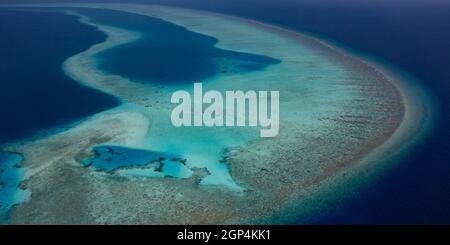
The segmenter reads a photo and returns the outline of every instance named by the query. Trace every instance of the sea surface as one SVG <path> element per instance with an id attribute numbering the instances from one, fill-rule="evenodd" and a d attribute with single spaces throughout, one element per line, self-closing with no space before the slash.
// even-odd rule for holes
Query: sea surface
<path id="1" fill-rule="evenodd" d="M 92 166 L 98 170 L 108 172 L 110 173 L 115 172 L 121 175 L 131 177 L 146 177 L 159 178 L 164 177 L 187 178 L 191 177 L 193 172 L 187 167 L 184 165 L 186 160 L 171 154 L 141 149 L 135 149 L 127 147 L 110 145 L 103 145 L 94 147 L 95 156 L 81 161 L 84 165 L 89 167 Z"/>
<path id="2" fill-rule="evenodd" d="M 55 11 L 38 11 L 1 8 L 0 13 L 0 141 L 0 146 L 32 139 L 54 132 L 96 113 L 118 106 L 119 101 L 115 98 L 79 84 L 64 75 L 61 66 L 65 59 L 84 50 L 95 43 L 101 42 L 106 38 L 102 33 L 97 31 L 92 27 L 82 24 L 75 17 Z M 25 200 L 29 197 L 29 192 L 20 188 L 24 170 L 21 165 L 24 157 L 17 153 L 2 152 L 0 147 L 0 223 L 7 223 L 7 217 L 9 210 L 12 206 Z"/>
<path id="3" fill-rule="evenodd" d="M 0 224 L 4 224 L 8 222 L 8 214 L 11 207 L 16 204 L 26 200 L 29 198 L 31 193 L 27 190 L 19 189 L 23 176 L 23 169 L 19 167 L 23 159 L 23 158 L 20 154 L 0 151 Z"/>
<path id="4" fill-rule="evenodd" d="M 436 96 L 438 101 L 438 113 L 437 124 L 429 137 L 392 170 L 383 174 L 376 182 L 359 190 L 357 195 L 338 203 L 328 212 L 311 220 L 311 223 L 324 224 L 381 224 L 450 223 L 450 126 L 450 77 L 448 73 L 450 63 L 450 2 L 441 0 L 427 1 L 391 1 L 313 0 L 298 1 L 290 0 L 199 0 L 195 1 L 173 0 L 148 0 L 144 2 L 201 9 L 250 18 L 318 35 L 381 59 L 410 73 L 421 80 Z M 55 103 L 61 94 L 49 92 L 63 90 L 52 81 L 42 80 L 56 86 L 42 86 L 24 83 L 7 83 L 8 90 L 4 90 L 5 79 L 1 78 L 2 88 L 0 95 L 2 119 L 0 126 L 0 143 L 33 134 L 39 128 L 47 128 L 57 119 L 63 121 L 69 118 L 74 119 L 74 112 L 80 112 L 77 118 L 89 114 L 79 108 L 91 108 L 101 105 L 99 98 L 104 95 L 68 82 L 64 86 L 77 86 L 78 89 L 98 94 L 95 96 L 86 96 L 86 100 L 74 99 L 74 92 L 65 95 L 71 103 Z M 17 18 L 8 17 L 8 22 L 4 18 L 7 13 L 0 13 L 0 44 L 5 45 L 5 41 L 15 37 L 9 44 L 19 45 L 29 41 L 21 38 L 20 31 L 33 30 L 33 26 L 42 26 L 46 18 L 34 18 L 40 13 L 35 13 Z M 87 35 L 83 38 L 78 37 L 77 32 L 73 32 L 79 39 L 74 45 L 85 44 L 84 48 L 88 47 L 89 40 L 93 43 L 104 37 L 98 32 L 98 40 L 91 40 L 95 35 Z M 87 32 L 94 31 L 90 27 L 78 25 L 73 17 L 55 15 L 54 18 L 64 20 Z M 47 62 L 38 63 L 42 55 L 27 63 L 31 73 L 36 66 L 45 66 Z M 21 72 L 25 63 L 8 58 L 8 67 L 15 64 Z M 30 39 L 39 40 L 39 34 L 51 30 L 29 31 Z M 36 109 L 47 99 L 52 100 L 39 114 Z M 6 100 L 12 94 L 25 100 L 17 105 L 17 100 Z M 63 105 L 69 108 L 75 107 L 65 115 L 60 109 Z M 18 27 L 31 17 L 33 21 L 27 26 Z M 3 130 L 13 125 L 24 130 Z M 65 21 L 48 21 L 55 25 L 62 25 Z M 5 61 L 1 61 L 2 77 L 5 70 Z M 29 75 L 24 73 L 20 75 L 36 78 L 37 74 Z M 115 102 L 107 103 L 104 108 L 112 106 Z M 142 4 L 144 0 L 128 1 Z M 31 2 L 28 0 L 19 0 L 13 2 Z M 48 43 L 44 42 L 39 45 L 46 47 Z M 17 90 L 13 93 L 8 93 L 12 88 Z M 100 101 L 109 101 L 107 97 Z M 67 44 L 60 47 L 71 47 Z M 68 53 L 76 53 L 80 50 Z M 34 106 L 32 111 L 30 104 Z"/>
<path id="5" fill-rule="evenodd" d="M 212 37 L 197 33 L 158 18 L 125 12 L 102 9 L 85 9 L 75 8 L 76 12 L 87 17 L 93 23 L 135 32 L 139 34 L 140 39 L 126 44 L 113 47 L 96 55 L 97 68 L 109 74 L 120 75 L 134 82 L 161 85 L 164 91 L 170 95 L 173 91 L 186 86 L 192 87 L 192 82 L 205 82 L 206 86 L 210 80 L 224 76 L 255 72 L 262 72 L 267 66 L 279 64 L 280 60 L 262 55 L 226 50 L 215 47 L 218 40 Z M 169 116 L 158 110 L 154 115 L 152 121 L 152 129 L 146 137 L 144 149 L 135 149 L 123 147 L 118 151 L 123 153 L 116 154 L 114 149 L 109 146 L 93 149 L 97 156 L 84 161 L 87 165 L 112 173 L 134 177 L 160 177 L 169 176 L 179 178 L 192 177 L 192 168 L 206 168 L 209 174 L 200 180 L 200 185 L 215 185 L 224 186 L 240 192 L 244 189 L 235 182 L 229 172 L 228 166 L 223 160 L 223 149 L 241 144 L 245 137 L 237 137 L 231 133 L 221 133 L 213 129 L 204 127 L 198 128 L 174 128 Z M 172 160 L 179 157 L 185 160 Z M 175 157 L 166 157 L 171 154 Z M 166 159 L 159 160 L 160 156 Z M 110 169 L 111 165 L 117 167 Z M 149 165 L 144 167 L 138 166 Z"/>
<path id="6" fill-rule="evenodd" d="M 94 28 L 80 23 L 75 16 L 71 16 L 57 11 L 39 11 L 8 9 L 0 9 L 0 116 L 0 145 L 37 136 L 52 130 L 53 128 L 62 127 L 104 110 L 117 106 L 119 102 L 116 98 L 79 84 L 66 76 L 62 71 L 61 66 L 65 59 L 88 48 L 93 44 L 101 42 L 105 39 L 105 35 Z"/>
<path id="7" fill-rule="evenodd" d="M 450 224 L 450 74 L 450 2 L 443 0 L 422 1 L 382 0 L 369 0 L 365 1 L 345 0 L 338 1 L 332 0 L 221 0 L 213 1 L 151 0 L 146 2 L 214 11 L 258 20 L 323 37 L 334 42 L 367 54 L 406 71 L 419 79 L 437 98 L 437 121 L 430 136 L 403 159 L 394 169 L 379 176 L 376 181 L 356 191 L 353 197 L 334 204 L 330 211 L 311 219 L 310 223 L 321 224 L 434 224 L 439 223 Z"/>
<path id="8" fill-rule="evenodd" d="M 140 37 L 137 41 L 111 48 L 101 53 L 96 57 L 100 60 L 98 68 L 109 73 L 121 75 L 135 81 L 157 83 L 165 85 L 172 85 L 178 83 L 187 83 L 200 82 L 222 73 L 240 73 L 260 70 L 271 64 L 276 64 L 281 61 L 270 57 L 220 49 L 213 46 L 219 41 L 214 38 L 190 31 L 185 28 L 157 18 L 118 11 L 99 9 L 77 9 L 79 13 L 89 16 L 94 23 L 116 27 L 139 33 Z"/>
<path id="9" fill-rule="evenodd" d="M 61 69 L 63 62 L 69 57 L 85 50 L 93 45 L 104 41 L 106 36 L 91 26 L 80 23 L 78 17 L 64 13 L 65 9 L 25 8 L 2 8 L 0 12 L 0 61 L 1 65 L 0 70 L 0 113 L 2 117 L 0 124 L 0 145 L 30 140 L 53 133 L 94 114 L 117 106 L 120 102 L 114 97 L 81 85 L 66 76 Z M 190 83 L 226 73 L 237 73 L 257 71 L 281 61 L 264 56 L 225 50 L 213 47 L 219 40 L 189 31 L 184 28 L 159 19 L 117 11 L 94 9 L 75 9 L 82 14 L 88 15 L 94 22 L 138 32 L 142 37 L 137 41 L 110 49 L 98 55 L 99 67 L 110 73 L 122 75 L 135 81 L 156 83 L 168 85 L 180 83 Z M 120 175 L 138 177 L 169 177 L 187 178 L 192 176 L 192 171 L 185 166 L 185 161 L 174 155 L 147 150 L 127 148 L 119 146 L 99 146 L 94 149 L 95 157 L 84 160 L 84 164 L 106 172 L 116 172 Z M 20 165 L 24 158 L 19 154 L 15 153 L 0 152 L 0 172 L 2 197 L 0 201 L 1 213 L 4 221 L 10 206 L 25 200 L 18 195 L 23 191 L 19 186 L 23 176 L 23 170 Z M 222 169 L 222 164 L 217 168 L 228 176 L 228 169 Z"/>

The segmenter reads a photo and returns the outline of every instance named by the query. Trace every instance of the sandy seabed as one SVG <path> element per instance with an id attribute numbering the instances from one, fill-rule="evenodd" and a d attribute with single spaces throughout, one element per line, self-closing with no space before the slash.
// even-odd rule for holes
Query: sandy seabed
<path id="1" fill-rule="evenodd" d="M 78 15 L 83 23 L 95 26 L 109 37 L 104 41 L 68 59 L 62 67 L 68 76 L 85 85 L 118 96 L 124 103 L 120 107 L 98 114 L 66 131 L 27 143 L 11 146 L 7 150 L 23 153 L 26 172 L 25 187 L 33 193 L 30 200 L 15 207 L 9 220 L 15 224 L 217 224 L 284 223 L 293 217 L 300 219 L 331 206 L 329 197 L 323 198 L 323 193 L 332 192 L 334 186 L 348 182 L 355 175 L 370 175 L 380 165 L 410 146 L 410 142 L 416 140 L 430 116 L 425 97 L 409 87 L 408 82 L 377 65 L 315 38 L 273 26 L 245 19 L 200 11 L 147 5 L 77 4 L 73 5 L 35 5 L 42 7 L 90 7 L 112 9 L 156 17 L 218 39 L 220 48 L 269 56 L 283 61 L 279 64 L 271 66 L 262 71 L 245 74 L 222 74 L 204 81 L 204 89 L 233 90 L 280 90 L 280 133 L 277 137 L 268 139 L 256 137 L 258 130 L 230 129 L 226 128 L 208 129 L 174 128 L 166 121 L 170 119 L 170 94 L 177 89 L 189 89 L 192 85 L 165 86 L 137 83 L 123 77 L 98 70 L 94 56 L 104 50 L 138 39 L 139 33 L 93 23 L 87 17 L 74 12 L 68 13 Z M 185 150 L 180 153 L 192 163 L 193 177 L 186 179 L 162 178 L 130 178 L 95 170 L 84 166 L 79 161 L 93 154 L 92 147 L 100 144 L 109 144 L 164 151 L 174 144 Z M 196 162 L 226 160 L 230 176 L 221 182 L 211 185 L 202 184 L 209 173 Z M 193 148 L 191 139 L 204 139 L 206 147 L 200 143 Z"/>

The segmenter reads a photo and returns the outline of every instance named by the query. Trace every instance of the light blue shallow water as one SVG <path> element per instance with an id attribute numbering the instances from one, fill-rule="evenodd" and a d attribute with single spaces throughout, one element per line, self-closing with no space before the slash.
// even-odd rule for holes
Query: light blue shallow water
<path id="1" fill-rule="evenodd" d="M 0 151 L 0 224 L 7 223 L 7 219 L 8 213 L 10 209 L 13 205 L 17 204 L 25 200 L 29 197 L 30 193 L 26 190 L 20 189 L 20 184 L 23 179 L 23 168 L 18 168 L 23 159 L 22 155 L 15 153 L 4 152 Z"/>
<path id="2" fill-rule="evenodd" d="M 82 163 L 86 166 L 91 166 L 99 170 L 109 172 L 113 172 L 117 170 L 120 175 L 132 177 L 164 177 L 187 178 L 192 176 L 192 171 L 184 165 L 184 160 L 179 158 L 175 155 L 148 150 L 134 149 L 120 146 L 102 145 L 94 148 L 95 156 L 91 158 L 83 160 Z"/>

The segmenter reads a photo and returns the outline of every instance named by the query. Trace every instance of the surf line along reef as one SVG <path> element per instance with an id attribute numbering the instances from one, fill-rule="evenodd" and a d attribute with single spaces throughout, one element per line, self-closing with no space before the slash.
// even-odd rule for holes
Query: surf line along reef
<path id="1" fill-rule="evenodd" d="M 278 135 L 279 129 L 279 91 L 270 91 L 270 108 L 268 104 L 269 96 L 269 91 L 258 91 L 250 90 L 246 92 L 239 90 L 225 92 L 225 102 L 221 93 L 216 90 L 210 90 L 203 94 L 203 90 L 202 83 L 194 83 L 194 89 L 193 100 L 189 92 L 182 90 L 175 91 L 172 95 L 170 103 L 179 104 L 172 110 L 171 117 L 172 124 L 177 127 L 184 126 L 194 126 L 198 127 L 203 126 L 211 127 L 216 126 L 225 126 L 229 127 L 236 126 L 246 126 L 248 122 L 248 126 L 258 126 L 265 127 L 260 130 L 260 137 L 274 137 Z M 203 104 L 209 104 L 204 110 L 203 109 Z M 248 114 L 248 121 L 246 117 L 247 113 Z M 248 113 L 247 112 L 247 104 L 248 106 Z"/>

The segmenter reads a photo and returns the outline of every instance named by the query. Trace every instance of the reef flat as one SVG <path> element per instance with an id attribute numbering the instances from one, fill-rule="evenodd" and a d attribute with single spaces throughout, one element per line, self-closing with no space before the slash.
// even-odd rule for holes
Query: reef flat
<path id="1" fill-rule="evenodd" d="M 189 89 L 190 85 L 177 84 L 170 86 L 153 83 L 141 83 L 98 69 L 96 55 L 113 47 L 138 40 L 140 34 L 112 26 L 97 24 L 80 12 L 70 12 L 79 16 L 83 23 L 95 26 L 109 37 L 105 42 L 97 44 L 65 61 L 63 68 L 67 75 L 81 83 L 116 96 L 123 101 L 123 106 L 98 114 L 72 129 L 30 143 L 12 146 L 7 150 L 23 153 L 27 179 L 24 184 L 32 193 L 30 200 L 15 207 L 11 215 L 11 223 L 108 224 L 212 224 L 282 222 L 280 217 L 312 213 L 311 207 L 326 209 L 327 201 L 318 197 L 324 191 L 332 189 L 335 184 L 344 182 L 356 173 L 368 173 L 412 138 L 411 133 L 421 130 L 425 110 L 422 101 L 403 81 L 371 63 L 326 43 L 301 34 L 265 24 L 233 17 L 199 11 L 147 5 L 79 4 L 75 5 L 38 5 L 49 7 L 79 7 L 113 9 L 162 19 L 201 34 L 216 38 L 218 48 L 267 56 L 282 61 L 263 70 L 249 73 L 227 73 L 205 79 L 204 87 L 218 90 L 280 90 L 280 132 L 277 137 L 269 139 L 258 138 L 258 129 L 200 128 L 174 128 L 170 123 L 170 94 L 177 89 Z M 186 165 L 192 172 L 188 178 L 160 178 L 133 177 L 133 170 L 126 175 L 94 170 L 79 163 L 93 156 L 92 149 L 100 145 L 111 145 L 162 152 L 169 152 L 186 159 Z"/>

